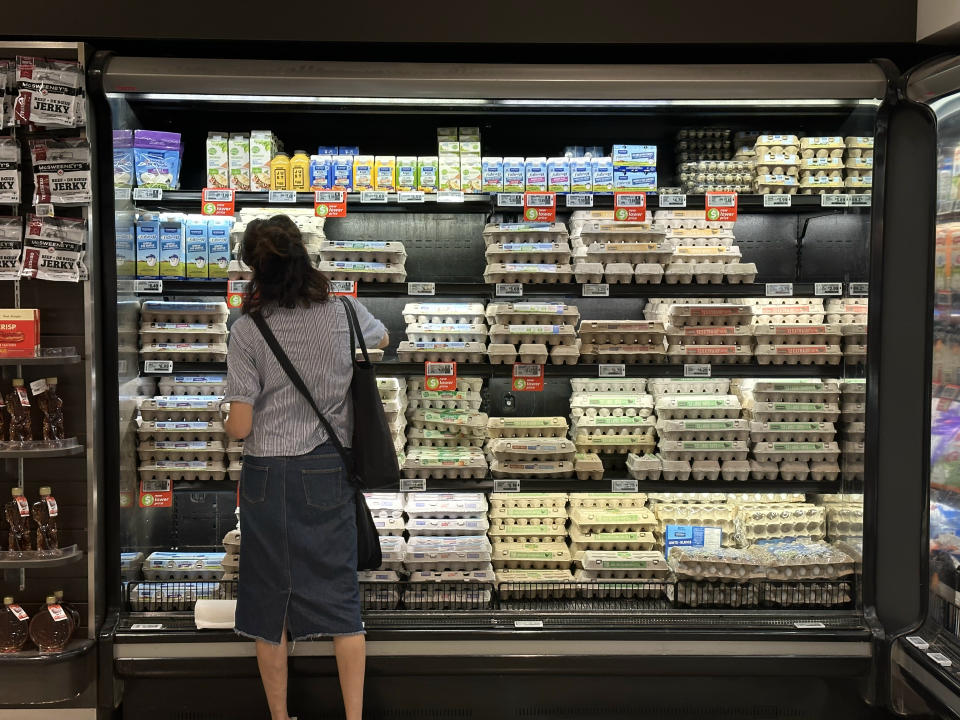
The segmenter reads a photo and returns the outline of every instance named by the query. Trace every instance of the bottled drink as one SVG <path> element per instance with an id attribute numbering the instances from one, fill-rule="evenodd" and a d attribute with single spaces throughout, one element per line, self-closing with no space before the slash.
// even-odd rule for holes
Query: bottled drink
<path id="1" fill-rule="evenodd" d="M 63 602 L 64 592 L 63 590 L 57 590 L 54 594 L 56 601 L 71 617 L 74 622 L 74 627 L 76 631 L 80 626 L 80 613 L 76 609 L 76 608 Z"/>
<path id="2" fill-rule="evenodd" d="M 42 653 L 62 652 L 72 637 L 75 627 L 74 622 L 70 615 L 58 604 L 54 596 L 47 596 L 46 601 L 46 607 L 31 619 L 29 630 L 30 637 Z"/>
<path id="3" fill-rule="evenodd" d="M 10 417 L 9 437 L 12 442 L 20 442 L 31 441 L 33 437 L 32 421 L 30 411 L 30 399 L 22 379 L 13 379 L 12 388 L 7 397 L 7 407 Z"/>
<path id="4" fill-rule="evenodd" d="M 11 491 L 12 499 L 5 505 L 5 515 L 9 528 L 9 551 L 27 551 L 31 549 L 30 542 L 30 506 L 23 494 L 23 489 L 15 486 Z"/>
<path id="5" fill-rule="evenodd" d="M 53 554 L 59 551 L 58 528 L 57 522 L 58 512 L 58 505 L 49 487 L 41 487 L 39 491 L 40 499 L 32 505 L 32 517 L 36 527 L 36 549 L 43 553 Z"/>
<path id="6" fill-rule="evenodd" d="M 57 393 L 57 377 L 46 378 L 46 388 L 39 396 L 38 401 L 43 417 L 42 433 L 44 442 L 58 442 L 63 441 L 65 436 L 64 429 L 63 404 Z"/>
<path id="7" fill-rule="evenodd" d="M 28 637 L 29 617 L 25 611 L 18 605 L 14 603 L 14 598 L 8 596 L 3 599 L 4 606 L 0 613 L 0 653 L 9 653 L 16 652 L 22 649 Z"/>

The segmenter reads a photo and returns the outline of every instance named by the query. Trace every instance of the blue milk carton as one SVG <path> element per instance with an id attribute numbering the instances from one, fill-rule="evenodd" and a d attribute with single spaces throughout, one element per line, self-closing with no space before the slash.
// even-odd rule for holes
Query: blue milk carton
<path id="1" fill-rule="evenodd" d="M 591 159 L 586 157 L 575 157 L 570 159 L 570 191 L 576 193 L 588 193 L 593 191 L 592 170 Z"/>
<path id="2" fill-rule="evenodd" d="M 180 220 L 174 221 L 160 221 L 160 278 L 185 278 L 185 256 L 184 225 Z"/>
<path id="3" fill-rule="evenodd" d="M 525 162 L 523 157 L 504 157 L 503 162 L 503 191 L 511 193 L 524 192 L 526 187 Z"/>
<path id="4" fill-rule="evenodd" d="M 333 180 L 334 155 L 330 154 L 317 154 L 310 157 L 310 190 L 324 190 L 331 189 Z"/>
<path id="5" fill-rule="evenodd" d="M 231 257 L 230 236 L 234 220 L 230 218 L 209 218 L 208 223 L 208 274 L 211 279 L 226 279 L 228 275 L 229 265 Z"/>
<path id="6" fill-rule="evenodd" d="M 115 217 L 115 234 L 117 278 L 134 278 L 136 274 L 136 229 L 133 212 L 116 212 Z"/>
<path id="7" fill-rule="evenodd" d="M 612 159 L 609 157 L 594 157 L 589 160 L 591 160 L 593 192 L 598 193 L 611 193 L 614 189 L 614 171 Z"/>
<path id="8" fill-rule="evenodd" d="M 159 220 L 139 220 L 136 226 L 136 273 L 138 278 L 158 278 L 160 274 L 159 225 Z"/>
<path id="9" fill-rule="evenodd" d="M 187 278 L 205 279 L 209 277 L 208 268 L 208 221 L 206 217 L 190 215 L 186 224 L 186 274 Z"/>
<path id="10" fill-rule="evenodd" d="M 570 191 L 570 160 L 566 157 L 553 157 L 548 159 L 547 165 L 548 183 L 548 190 L 552 192 L 562 193 L 566 193 Z"/>
<path id="11" fill-rule="evenodd" d="M 499 192 L 504 190 L 504 161 L 502 157 L 482 157 L 482 190 L 485 192 Z"/>
<path id="12" fill-rule="evenodd" d="M 337 190 L 352 191 L 353 187 L 354 155 L 341 154 L 334 157 L 333 161 L 332 180 L 332 185 L 331 189 Z"/>

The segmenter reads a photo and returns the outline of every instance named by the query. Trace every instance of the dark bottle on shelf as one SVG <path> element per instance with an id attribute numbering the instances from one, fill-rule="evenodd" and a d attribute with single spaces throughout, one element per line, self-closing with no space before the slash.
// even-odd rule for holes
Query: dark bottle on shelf
<path id="1" fill-rule="evenodd" d="M 23 488 L 15 487 L 11 489 L 12 499 L 5 505 L 5 517 L 9 527 L 9 542 L 8 551 L 27 551 L 31 549 L 30 536 L 30 506 L 23 493 Z"/>
<path id="2" fill-rule="evenodd" d="M 76 608 L 63 602 L 64 592 L 63 590 L 58 590 L 53 593 L 56 601 L 71 617 L 74 622 L 75 632 L 80 626 L 80 613 Z"/>
<path id="3" fill-rule="evenodd" d="M 39 491 L 40 499 L 33 503 L 32 510 L 32 517 L 36 527 L 36 548 L 39 552 L 47 554 L 56 554 L 59 550 L 58 527 L 57 521 L 58 515 L 58 505 L 51 493 L 50 487 L 41 487 Z"/>
<path id="4" fill-rule="evenodd" d="M 31 621 L 29 630 L 30 637 L 37 646 L 41 653 L 51 653 L 62 652 L 69 642 L 75 629 L 74 621 L 68 612 L 63 609 L 56 601 L 55 597 L 51 595 L 46 598 L 46 607 L 36 614 Z"/>
<path id="5" fill-rule="evenodd" d="M 28 638 L 29 626 L 29 616 L 20 606 L 14 603 L 14 597 L 7 596 L 3 600 L 4 607 L 0 611 L 0 653 L 11 653 L 20 651 L 24 646 Z"/>
<path id="6" fill-rule="evenodd" d="M 10 416 L 9 436 L 10 442 L 24 442 L 33 440 L 33 431 L 29 396 L 22 379 L 13 379 L 12 388 L 7 397 L 7 409 Z"/>
<path id="7" fill-rule="evenodd" d="M 0 392 L 0 441 L 5 441 L 9 436 L 9 415 L 6 400 L 6 395 Z"/>
<path id="8" fill-rule="evenodd" d="M 43 416 L 42 431 L 43 440 L 49 442 L 61 442 L 65 439 L 64 427 L 63 404 L 62 400 L 57 393 L 57 377 L 46 378 L 46 389 L 38 395 L 38 403 Z"/>

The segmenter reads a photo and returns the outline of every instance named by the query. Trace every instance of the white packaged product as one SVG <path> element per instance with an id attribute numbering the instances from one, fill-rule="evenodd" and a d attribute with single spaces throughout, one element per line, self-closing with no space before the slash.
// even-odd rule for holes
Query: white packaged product
<path id="1" fill-rule="evenodd" d="M 406 272 L 403 263 L 356 261 L 329 261 L 321 260 L 318 265 L 319 270 L 332 280 L 349 280 L 367 282 L 390 282 L 397 283 L 406 281 Z"/>
<path id="2" fill-rule="evenodd" d="M 406 304 L 403 309 L 403 317 L 405 322 L 409 324 L 416 323 L 473 324 L 481 324 L 485 322 L 485 312 L 483 303 L 424 303 L 417 302 Z"/>
<path id="3" fill-rule="evenodd" d="M 745 547 L 761 540 L 785 538 L 808 538 L 814 540 L 822 540 L 825 535 L 825 513 L 823 507 L 802 503 L 765 503 L 761 504 L 745 504 L 739 507 L 737 517 L 737 542 L 739 546 Z"/>
<path id="4" fill-rule="evenodd" d="M 349 261 L 360 262 L 369 261 L 404 266 L 407 255 L 404 245 L 399 242 L 359 241 L 336 241 L 324 240 L 320 245 L 320 259 L 327 261 Z"/>
<path id="5" fill-rule="evenodd" d="M 206 441 L 221 440 L 224 436 L 224 430 L 222 424 L 218 421 L 142 421 L 138 429 L 138 438 L 142 441 Z"/>
<path id="6" fill-rule="evenodd" d="M 159 392 L 163 395 L 198 395 L 221 396 L 225 394 L 226 384 L 226 377 L 222 375 L 175 375 L 173 376 L 163 376 L 158 380 Z"/>
<path id="7" fill-rule="evenodd" d="M 84 112 L 83 73 L 78 62 L 20 56 L 16 60 L 16 94 L 14 109 L 16 124 L 21 126 L 36 125 L 46 127 L 76 127 L 83 124 Z"/>
<path id="8" fill-rule="evenodd" d="M 526 263 L 571 264 L 571 250 L 568 242 L 517 242 L 495 243 L 487 245 L 485 255 L 487 263 L 501 264 Z"/>
<path id="9" fill-rule="evenodd" d="M 424 570 L 436 571 L 441 570 L 461 571 L 476 570 L 486 570 L 490 566 L 492 547 L 488 539 L 483 535 L 453 537 L 415 536 L 409 539 L 403 565 L 411 571 Z"/>
<path id="10" fill-rule="evenodd" d="M 419 342 L 401 341 L 397 350 L 398 358 L 404 362 L 439 361 L 448 362 L 483 362 L 487 351 L 486 343 L 480 342 Z"/>
<path id="11" fill-rule="evenodd" d="M 406 498 L 404 509 L 410 518 L 418 517 L 430 518 L 481 517 L 485 515 L 488 509 L 486 498 L 482 493 L 409 493 Z"/>
<path id="12" fill-rule="evenodd" d="M 209 421 L 220 417 L 220 403 L 223 397 L 215 396 L 158 396 L 151 399 L 144 399 L 140 404 L 141 415 L 144 420 L 153 421 L 161 420 L 172 421 L 191 419 Z"/>
<path id="13" fill-rule="evenodd" d="M 0 138 L 0 204 L 19 204 L 21 199 L 20 147 L 16 138 Z"/>
<path id="14" fill-rule="evenodd" d="M 548 303 L 526 302 L 511 303 L 505 302 L 492 302 L 486 306 L 486 317 L 489 324 L 512 325 L 575 325 L 580 316 L 577 307 L 560 303 Z"/>
<path id="15" fill-rule="evenodd" d="M 144 578 L 149 581 L 162 582 L 193 581 L 207 581 L 218 580 L 223 572 L 222 563 L 225 553 L 159 552 L 154 552 L 144 560 L 142 569 Z"/>
<path id="16" fill-rule="evenodd" d="M 417 342 L 467 342 L 482 343 L 486 340 L 488 332 L 486 324 L 474 324 L 458 323 L 454 324 L 440 323 L 412 323 L 407 326 L 407 336 L 410 341 Z"/>
<path id="17" fill-rule="evenodd" d="M 423 535 L 438 536 L 446 536 L 485 535 L 489 529 L 488 520 L 484 517 L 411 517 L 405 524 L 406 531 L 411 537 Z"/>
<path id="18" fill-rule="evenodd" d="M 79 281 L 84 270 L 82 262 L 87 240 L 87 222 L 81 219 L 28 215 L 23 243 L 22 277 L 58 281 L 75 282 Z"/>
<path id="19" fill-rule="evenodd" d="M 143 462 L 168 461 L 222 461 L 225 451 L 222 441 L 149 441 L 140 443 L 137 449 L 138 458 Z"/>
<path id="20" fill-rule="evenodd" d="M 501 243 L 524 242 L 565 242 L 568 238 L 567 227 L 562 223 L 491 223 L 486 225 L 482 234 L 486 245 Z"/>
<path id="21" fill-rule="evenodd" d="M 628 455 L 626 466 L 631 477 L 639 481 L 654 481 L 659 480 L 663 469 L 662 461 L 660 457 L 649 453 L 641 455 L 632 453 Z"/>
<path id="22" fill-rule="evenodd" d="M 568 264 L 518 263 L 492 263 L 487 265 L 484 274 L 484 282 L 492 283 L 569 283 L 573 275 L 573 267 Z"/>

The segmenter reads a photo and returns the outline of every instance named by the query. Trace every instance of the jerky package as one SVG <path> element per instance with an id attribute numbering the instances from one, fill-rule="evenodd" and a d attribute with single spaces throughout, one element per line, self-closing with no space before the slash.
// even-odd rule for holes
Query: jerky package
<path id="1" fill-rule="evenodd" d="M 15 103 L 15 117 L 18 125 L 34 125 L 48 127 L 75 127 L 81 114 L 78 104 L 82 102 L 82 76 L 79 63 L 22 56 L 16 60 L 17 97 Z"/>
<path id="2" fill-rule="evenodd" d="M 13 138 L 0 137 L 0 204 L 20 204 L 20 147 L 18 142 Z"/>
<path id="3" fill-rule="evenodd" d="M 22 217 L 0 217 L 0 280 L 15 280 L 20 277 L 21 269 L 21 260 L 23 245 L 23 238 Z"/>
<path id="4" fill-rule="evenodd" d="M 81 260 L 86 244 L 87 226 L 85 221 L 81 219 L 50 217 L 28 215 L 24 240 L 24 247 L 22 277 L 59 281 L 78 282 L 81 276 Z"/>
<path id="5" fill-rule="evenodd" d="M 30 145 L 34 176 L 34 191 L 33 203 L 47 203 L 71 205 L 86 204 L 92 202 L 92 183 L 90 167 L 91 156 L 88 142 L 84 139 L 73 138 L 56 140 L 49 139 L 32 141 Z"/>

